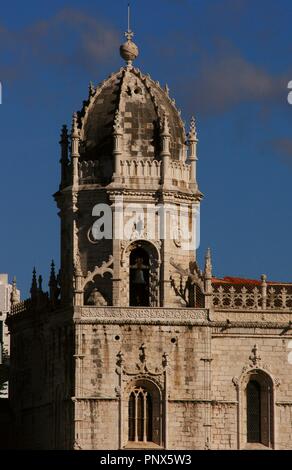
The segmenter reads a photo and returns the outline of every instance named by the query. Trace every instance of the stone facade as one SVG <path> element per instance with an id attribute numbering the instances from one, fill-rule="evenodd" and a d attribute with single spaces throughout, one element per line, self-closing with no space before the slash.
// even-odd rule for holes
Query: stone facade
<path id="1" fill-rule="evenodd" d="M 194 119 L 187 136 L 179 112 L 169 94 L 169 90 L 134 68 L 131 62 L 139 53 L 128 30 L 128 40 L 120 50 L 128 64 L 95 88 L 91 83 L 88 98 L 79 114 L 74 114 L 71 136 L 63 126 L 61 138 L 61 185 L 55 196 L 61 220 L 61 268 L 58 276 L 52 264 L 48 294 L 43 292 L 41 279 L 37 279 L 34 271 L 30 299 L 14 303 L 7 321 L 11 336 L 11 406 L 15 419 L 14 446 L 21 448 L 46 449 L 111 449 L 134 448 L 197 449 L 291 448 L 292 440 L 292 389 L 290 379 L 289 349 L 292 345 L 292 284 L 272 283 L 263 276 L 260 281 L 231 278 L 217 279 L 212 274 L 211 252 L 207 251 L 204 271 L 196 263 L 195 246 L 186 242 L 182 225 L 173 232 L 175 214 L 184 212 L 188 228 L 195 238 L 198 220 L 192 213 L 198 213 L 201 197 L 196 178 L 197 137 Z M 110 237 L 99 237 L 98 232 L 107 230 L 108 219 L 112 233 Z M 166 209 L 163 215 L 165 235 L 161 231 L 161 206 Z"/>

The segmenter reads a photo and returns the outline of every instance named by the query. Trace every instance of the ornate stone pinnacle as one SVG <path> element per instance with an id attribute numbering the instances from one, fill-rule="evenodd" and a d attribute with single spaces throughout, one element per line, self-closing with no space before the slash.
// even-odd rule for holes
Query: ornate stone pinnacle
<path id="1" fill-rule="evenodd" d="M 51 285 L 56 282 L 55 268 L 55 264 L 53 260 L 52 260 L 51 264 L 51 268 L 50 277 L 49 285 Z"/>
<path id="2" fill-rule="evenodd" d="M 34 266 L 33 270 L 32 281 L 32 286 L 37 286 L 36 273 L 36 269 Z"/>
<path id="3" fill-rule="evenodd" d="M 79 137 L 79 133 L 77 121 L 77 113 L 75 112 L 73 113 L 72 124 L 72 132 L 71 134 L 73 138 L 77 138 Z"/>
<path id="4" fill-rule="evenodd" d="M 116 110 L 115 115 L 113 128 L 116 133 L 119 133 L 117 132 L 121 131 L 121 114 L 119 110 Z"/>
<path id="5" fill-rule="evenodd" d="M 197 141 L 197 135 L 195 119 L 196 118 L 192 117 L 190 126 L 190 130 L 188 136 L 189 141 L 192 142 Z"/>
<path id="6" fill-rule="evenodd" d="M 212 249 L 208 248 L 205 257 L 205 270 L 204 268 L 205 276 L 206 276 L 210 278 L 212 277 L 212 265 L 211 254 L 211 250 Z"/>
<path id="7" fill-rule="evenodd" d="M 162 122 L 162 135 L 168 136 L 170 135 L 170 131 L 169 126 L 168 116 L 166 112 L 164 112 Z"/>

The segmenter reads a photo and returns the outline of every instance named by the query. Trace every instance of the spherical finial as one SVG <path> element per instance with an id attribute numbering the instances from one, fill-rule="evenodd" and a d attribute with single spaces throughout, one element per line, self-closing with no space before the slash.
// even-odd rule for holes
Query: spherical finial
<path id="1" fill-rule="evenodd" d="M 136 45 L 131 39 L 128 39 L 125 43 L 120 46 L 120 54 L 123 59 L 127 62 L 130 63 L 138 57 L 139 53 L 138 47 Z"/>

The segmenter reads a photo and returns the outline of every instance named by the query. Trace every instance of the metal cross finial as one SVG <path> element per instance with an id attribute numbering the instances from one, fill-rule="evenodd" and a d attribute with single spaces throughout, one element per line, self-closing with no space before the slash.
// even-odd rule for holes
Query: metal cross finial
<path id="1" fill-rule="evenodd" d="M 128 41 L 131 41 L 133 36 L 134 36 L 134 33 L 131 31 L 130 26 L 130 3 L 128 3 L 128 29 L 125 33 L 125 35 Z"/>

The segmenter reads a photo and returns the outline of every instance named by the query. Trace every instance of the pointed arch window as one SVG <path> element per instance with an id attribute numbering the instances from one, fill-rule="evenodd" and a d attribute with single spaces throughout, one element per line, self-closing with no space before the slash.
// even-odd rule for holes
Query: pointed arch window
<path id="1" fill-rule="evenodd" d="M 145 378 L 132 381 L 128 389 L 128 400 L 124 402 L 127 409 L 128 419 L 125 428 L 125 445 L 130 448 L 145 447 L 149 448 L 149 444 L 153 445 L 164 446 L 165 412 L 165 403 L 162 397 L 162 393 L 159 387 L 151 380 Z"/>
<path id="2" fill-rule="evenodd" d="M 131 392 L 129 398 L 129 423 L 128 427 L 129 433 L 128 440 L 135 442 L 146 442 L 153 441 L 152 430 L 152 422 L 153 418 L 152 407 L 152 397 L 150 393 L 141 387 L 135 387 Z"/>

